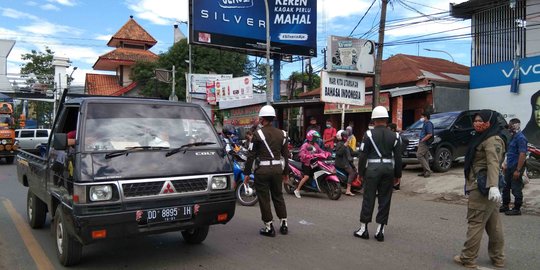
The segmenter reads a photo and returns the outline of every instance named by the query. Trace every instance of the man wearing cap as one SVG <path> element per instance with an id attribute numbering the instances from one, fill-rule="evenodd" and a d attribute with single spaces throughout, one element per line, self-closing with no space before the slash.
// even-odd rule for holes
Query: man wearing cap
<path id="1" fill-rule="evenodd" d="M 381 106 L 377 106 L 373 110 L 371 118 L 374 124 L 374 129 L 366 131 L 360 147 L 361 154 L 359 160 L 359 174 L 363 176 L 365 180 L 364 185 L 364 192 L 362 206 L 360 216 L 360 228 L 354 232 L 354 236 L 365 239 L 369 239 L 368 224 L 371 222 L 375 204 L 375 199 L 378 198 L 378 212 L 376 218 L 378 225 L 375 237 L 378 241 L 384 241 L 384 226 L 387 225 L 394 182 L 399 179 L 402 175 L 401 144 L 399 134 L 393 132 L 386 127 L 388 119 L 388 113 L 385 107 Z"/>
<path id="2" fill-rule="evenodd" d="M 280 220 L 280 234 L 288 234 L 287 216 L 286 205 L 283 197 L 282 188 L 282 183 L 288 181 L 288 159 L 289 155 L 286 132 L 272 126 L 272 123 L 276 115 L 274 108 L 269 105 L 264 105 L 259 112 L 259 122 L 262 124 L 262 128 L 254 132 L 252 140 L 249 146 L 244 172 L 245 175 L 244 184 L 249 182 L 253 164 L 255 160 L 255 168 L 254 172 L 255 180 L 254 185 L 258 199 L 264 227 L 260 230 L 260 234 L 265 236 L 274 237 L 275 233 L 270 202 L 271 196 L 276 214 Z"/>

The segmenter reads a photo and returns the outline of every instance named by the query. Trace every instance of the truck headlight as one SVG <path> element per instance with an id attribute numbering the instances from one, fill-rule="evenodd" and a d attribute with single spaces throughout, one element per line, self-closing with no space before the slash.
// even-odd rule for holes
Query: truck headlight
<path id="1" fill-rule="evenodd" d="M 434 138 L 433 142 L 431 143 L 433 144 L 441 142 L 442 138 L 441 140 L 440 136 L 435 135 Z"/>
<path id="2" fill-rule="evenodd" d="M 214 176 L 211 181 L 211 186 L 212 190 L 222 190 L 227 188 L 227 184 L 228 180 L 226 176 Z"/>
<path id="3" fill-rule="evenodd" d="M 5 139 L 4 139 L 0 142 L 4 145 L 8 144 L 7 143 L 7 140 Z"/>
<path id="4" fill-rule="evenodd" d="M 91 202 L 92 201 L 105 201 L 110 200 L 112 199 L 113 191 L 112 187 L 109 185 L 97 185 L 95 186 L 91 186 L 89 192 Z"/>

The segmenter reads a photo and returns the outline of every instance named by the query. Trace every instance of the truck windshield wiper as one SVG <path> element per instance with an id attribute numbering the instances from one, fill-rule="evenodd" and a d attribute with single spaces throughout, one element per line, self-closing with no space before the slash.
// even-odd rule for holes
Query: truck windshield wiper
<path id="1" fill-rule="evenodd" d="M 177 153 L 184 149 L 187 150 L 187 148 L 189 148 L 195 146 L 201 146 L 215 144 L 217 143 L 213 142 L 197 142 L 195 143 L 191 143 L 183 145 L 177 148 L 174 148 L 169 151 L 166 153 L 166 157 L 168 157 Z M 185 151 L 184 152 L 185 154 Z"/>
<path id="2" fill-rule="evenodd" d="M 132 147 L 129 147 L 123 150 L 119 150 L 111 152 L 106 154 L 105 157 L 107 159 L 123 155 L 127 155 L 126 156 L 130 153 L 137 151 L 157 150 L 160 150 L 169 149 L 169 147 L 151 146 L 136 146 Z"/>

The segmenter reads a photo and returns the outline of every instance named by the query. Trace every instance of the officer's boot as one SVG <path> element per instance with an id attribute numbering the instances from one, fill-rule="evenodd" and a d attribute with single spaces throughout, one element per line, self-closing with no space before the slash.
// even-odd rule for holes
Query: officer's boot
<path id="1" fill-rule="evenodd" d="M 352 234 L 356 237 L 358 237 L 364 239 L 369 239 L 369 235 L 367 225 L 366 223 L 360 223 L 360 225 L 361 225 L 359 229 Z"/>
<path id="2" fill-rule="evenodd" d="M 384 224 L 379 224 L 378 229 L 377 227 L 377 232 L 375 236 L 375 238 L 378 240 L 376 241 L 383 242 L 384 240 Z"/>
<path id="3" fill-rule="evenodd" d="M 288 219 L 284 218 L 282 220 L 281 218 L 280 225 L 281 223 L 280 228 L 280 233 L 284 235 L 288 234 L 288 231 L 287 220 Z"/>
<path id="4" fill-rule="evenodd" d="M 271 237 L 275 237 L 275 232 L 272 221 L 268 222 L 265 222 L 265 227 L 260 230 L 260 234 L 266 236 Z"/>

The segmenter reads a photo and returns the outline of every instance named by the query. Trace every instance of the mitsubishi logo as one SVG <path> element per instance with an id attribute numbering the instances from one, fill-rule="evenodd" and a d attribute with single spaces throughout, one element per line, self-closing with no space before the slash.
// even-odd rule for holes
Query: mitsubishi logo
<path id="1" fill-rule="evenodd" d="M 176 191 L 174 187 L 170 181 L 166 181 L 164 184 L 164 185 L 161 190 L 160 194 L 169 194 L 176 193 Z"/>

